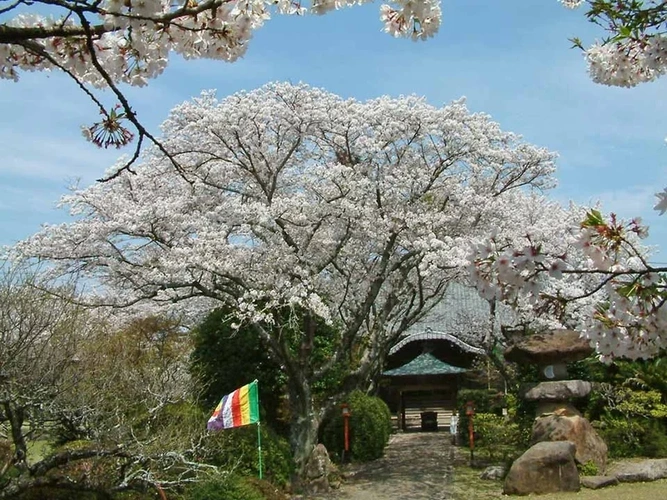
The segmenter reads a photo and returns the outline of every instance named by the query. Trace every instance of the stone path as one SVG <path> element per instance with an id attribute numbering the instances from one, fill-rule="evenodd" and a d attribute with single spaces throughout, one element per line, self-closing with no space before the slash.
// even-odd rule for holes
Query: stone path
<path id="1" fill-rule="evenodd" d="M 354 469 L 342 469 L 345 480 L 340 488 L 321 498 L 340 500 L 394 500 L 399 499 L 422 500 L 446 500 L 454 498 L 448 490 L 448 486 L 452 483 L 454 464 L 458 455 L 457 450 L 450 443 L 450 433 L 400 433 L 392 435 L 384 457 L 370 463 L 361 465 Z"/>

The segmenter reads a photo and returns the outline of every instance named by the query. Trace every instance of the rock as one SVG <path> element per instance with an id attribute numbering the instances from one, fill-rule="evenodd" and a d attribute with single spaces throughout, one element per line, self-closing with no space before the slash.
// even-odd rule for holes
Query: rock
<path id="1" fill-rule="evenodd" d="M 523 397 L 529 401 L 567 401 L 572 399 L 585 397 L 590 394 L 592 386 L 590 382 L 579 380 L 563 380 L 561 381 L 551 381 L 541 382 L 537 384 L 529 384 L 522 387 Z"/>
<path id="2" fill-rule="evenodd" d="M 660 479 L 667 478 L 667 459 L 651 459 L 638 462 L 623 462 L 615 465 L 607 474 L 616 477 L 619 482 L 637 482 L 652 481 Z"/>
<path id="3" fill-rule="evenodd" d="M 597 489 L 617 485 L 618 481 L 616 477 L 612 476 L 580 476 L 580 482 L 581 486 L 590 489 Z"/>
<path id="4" fill-rule="evenodd" d="M 581 413 L 569 403 L 545 401 L 543 402 L 538 402 L 536 414 L 537 417 L 552 415 L 565 416 L 581 416 Z"/>
<path id="5" fill-rule="evenodd" d="M 578 463 L 583 464 L 592 461 L 597 466 L 600 473 L 605 473 L 608 447 L 586 418 L 579 415 L 560 415 L 554 412 L 553 414 L 539 417 L 534 422 L 531 439 L 532 444 L 548 441 L 566 441 L 574 443 L 576 449 L 575 458 Z"/>
<path id="6" fill-rule="evenodd" d="M 314 448 L 309 458 L 305 468 L 305 487 L 309 493 L 317 493 L 328 492 L 330 489 L 329 477 L 337 476 L 337 471 L 330 459 L 327 451 L 324 445 L 318 443 Z"/>
<path id="7" fill-rule="evenodd" d="M 493 480 L 502 480 L 507 473 L 507 468 L 504 466 L 488 466 L 480 475 L 480 479 Z"/>
<path id="8" fill-rule="evenodd" d="M 584 359 L 593 353 L 593 349 L 587 339 L 580 338 L 579 333 L 571 330 L 552 330 L 541 334 L 536 334 L 523 338 L 507 349 L 504 354 L 505 358 L 509 361 L 530 364 L 547 365 L 568 363 Z"/>
<path id="9" fill-rule="evenodd" d="M 307 491 L 311 494 L 325 493 L 329 492 L 331 488 L 327 477 L 323 476 L 324 477 L 320 477 L 308 480 L 306 484 Z"/>
<path id="10" fill-rule="evenodd" d="M 556 442 L 540 442 L 531 447 L 513 463 L 505 480 L 503 492 L 509 494 L 527 495 L 533 493 L 539 494 L 552 492 L 569 491 L 579 491 L 580 487 L 579 476 L 574 457 L 575 453 L 575 444 L 565 441 Z"/>

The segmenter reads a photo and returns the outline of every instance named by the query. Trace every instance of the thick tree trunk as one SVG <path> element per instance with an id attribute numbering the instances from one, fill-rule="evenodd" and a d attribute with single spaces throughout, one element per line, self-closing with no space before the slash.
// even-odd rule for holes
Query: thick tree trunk
<path id="1" fill-rule="evenodd" d="M 295 463 L 298 476 L 302 477 L 304 473 L 307 461 L 314 447 L 317 443 L 317 436 L 321 418 L 318 411 L 314 408 L 314 404 L 310 384 L 303 378 L 299 380 L 289 382 L 289 403 L 291 416 L 290 421 L 290 443 Z"/>
<path id="2" fill-rule="evenodd" d="M 23 426 L 25 415 L 23 407 L 15 407 L 7 401 L 3 406 L 7 418 L 10 424 L 12 439 L 15 449 L 15 464 L 19 467 L 25 463 L 27 452 L 27 446 L 23 432 Z"/>

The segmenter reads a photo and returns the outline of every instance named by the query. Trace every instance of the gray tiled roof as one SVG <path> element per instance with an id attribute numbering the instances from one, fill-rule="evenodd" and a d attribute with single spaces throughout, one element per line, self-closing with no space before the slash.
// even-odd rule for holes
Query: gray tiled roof
<path id="1" fill-rule="evenodd" d="M 448 334 L 473 347 L 480 347 L 485 334 L 490 324 L 490 307 L 489 302 L 481 297 L 475 288 L 456 283 L 452 283 L 449 287 L 442 300 L 402 335 L 402 339 L 414 335 L 423 334 L 428 332 Z M 515 325 L 516 315 L 507 305 L 498 303 L 496 307 L 496 320 L 494 324 L 494 334 L 499 335 L 501 326 Z"/>

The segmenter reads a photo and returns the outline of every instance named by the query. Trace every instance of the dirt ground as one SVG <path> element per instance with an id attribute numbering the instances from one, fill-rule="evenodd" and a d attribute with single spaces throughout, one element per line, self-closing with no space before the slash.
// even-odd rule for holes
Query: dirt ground
<path id="1" fill-rule="evenodd" d="M 450 433 L 398 433 L 391 436 L 390 441 L 383 458 L 366 464 L 341 468 L 344 480 L 340 488 L 320 497 L 310 497 L 330 500 L 447 500 L 455 498 L 447 488 L 452 482 L 455 463 L 461 460 L 461 456 L 450 443 Z"/>

